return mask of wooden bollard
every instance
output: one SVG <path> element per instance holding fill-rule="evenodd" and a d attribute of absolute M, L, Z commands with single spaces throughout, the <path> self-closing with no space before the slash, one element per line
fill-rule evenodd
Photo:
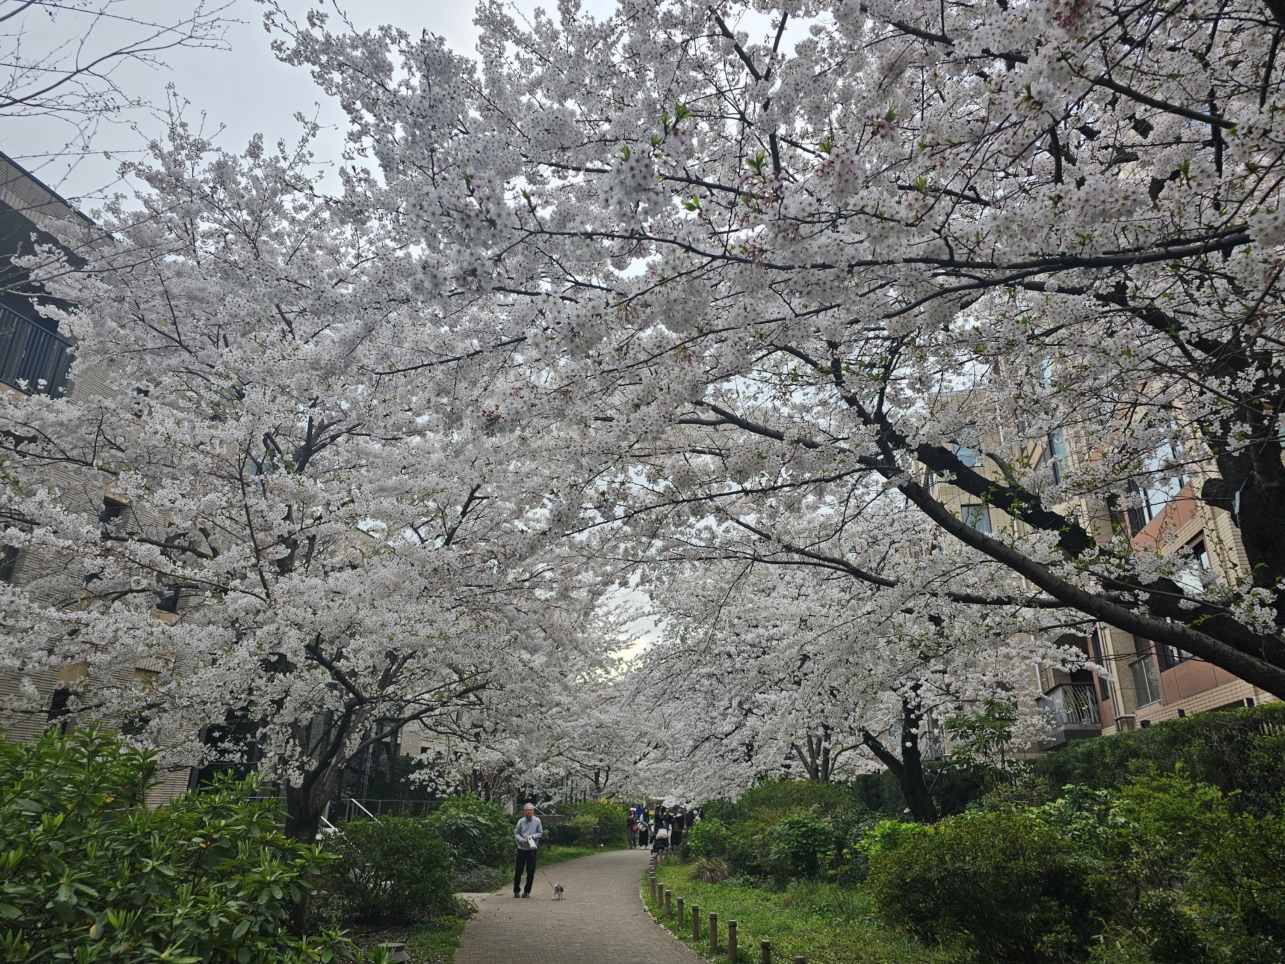
<path fill-rule="evenodd" d="M 730 964 L 736 964 L 737 956 L 737 922 L 734 920 L 729 920 L 727 926 L 727 935 L 728 957 Z"/>
<path fill-rule="evenodd" d="M 761 964 L 771 964 L 772 958 L 771 946 L 769 940 L 763 939 L 760 944 L 761 948 Z"/>
<path fill-rule="evenodd" d="M 654 903 L 657 898 L 657 882 L 655 874 L 649 875 L 651 899 Z"/>
<path fill-rule="evenodd" d="M 801 956 L 797 956 L 793 958 L 793 964 L 807 964 L 806 957 Z"/>
<path fill-rule="evenodd" d="M 709 915 L 709 949 L 711 953 L 717 951 L 717 930 L 718 918 L 716 913 L 711 912 Z"/>
<path fill-rule="evenodd" d="M 664 893 L 665 905 L 665 912 L 667 917 L 672 917 L 673 913 L 672 900 L 672 891 L 669 889 L 665 889 Z"/>
<path fill-rule="evenodd" d="M 700 910 L 699 905 L 693 904 L 691 909 L 692 911 L 692 939 L 697 942 L 700 938 Z"/>
<path fill-rule="evenodd" d="M 677 900 L 678 922 L 680 926 L 685 924 L 684 897 L 678 897 Z"/>

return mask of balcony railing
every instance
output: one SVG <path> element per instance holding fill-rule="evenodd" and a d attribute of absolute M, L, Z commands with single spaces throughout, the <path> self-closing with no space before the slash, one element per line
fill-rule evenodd
<path fill-rule="evenodd" d="M 1057 725 L 1102 725 L 1097 701 L 1092 684 L 1086 683 L 1070 683 L 1056 686 L 1037 701 L 1040 708 L 1050 715 Z"/>
<path fill-rule="evenodd" d="M 67 385 L 67 378 L 72 359 L 70 342 L 6 307 L 0 305 L 0 381 L 27 394 L 62 395 Z"/>

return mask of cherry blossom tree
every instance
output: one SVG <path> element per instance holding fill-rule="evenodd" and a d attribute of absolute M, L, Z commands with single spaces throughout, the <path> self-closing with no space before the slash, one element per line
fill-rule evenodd
<path fill-rule="evenodd" d="M 1281 364 L 1281 41 L 1285 15 L 1279 5 L 1182 0 L 1178 4 L 1001 0 L 951 8 L 915 0 L 787 0 L 777 3 L 622 0 L 611 15 L 596 19 L 572 2 L 524 21 L 498 2 L 479 6 L 481 67 L 450 52 L 440 39 L 397 31 L 331 32 L 321 13 L 298 25 L 273 14 L 283 58 L 308 65 L 352 120 L 346 202 L 354 212 L 379 213 L 429 276 L 458 292 L 502 294 L 505 312 L 485 350 L 507 352 L 519 341 L 531 376 L 497 413 L 561 435 L 594 499 L 585 509 L 593 525 L 646 517 L 658 541 L 681 536 L 694 507 L 757 532 L 773 552 L 884 589 L 896 578 L 855 564 L 848 530 L 874 499 L 902 498 L 947 537 L 1006 567 L 1015 577 L 992 603 L 1058 605 L 1200 657 L 1278 695 L 1285 695 L 1285 526 L 1279 416 L 1285 385 Z M 1131 544 L 1116 513 L 1183 483 L 1237 524 L 1248 565 L 1212 586 L 1188 556 L 1146 552 Z M 828 531 L 799 522 L 795 508 L 808 499 L 831 499 Z M 958 508 L 960 497 L 999 513 L 989 532 Z"/>
<path fill-rule="evenodd" d="M 68 709 L 113 715 L 136 738 L 164 746 L 171 762 L 234 761 L 247 751 L 284 791 L 290 835 L 311 840 L 349 760 L 389 731 L 411 724 L 467 740 L 474 717 L 527 706 L 592 669 L 606 639 L 594 614 L 594 587 L 565 573 L 571 563 L 558 538 L 568 511 L 536 446 L 520 446 L 493 413 L 508 391 L 510 360 L 475 351 L 477 328 L 451 321 L 451 311 L 475 312 L 423 295 L 419 268 L 373 225 L 340 218 L 309 188 L 307 147 L 270 149 L 256 139 L 240 157 L 216 151 L 176 121 L 171 141 L 134 172 L 150 186 L 133 207 L 120 203 L 103 216 L 114 243 L 78 270 L 54 267 L 41 279 L 72 308 L 59 314 L 77 344 L 70 397 L 1 399 L 4 543 L 24 551 L 34 577 L 3 587 L 3 669 L 21 674 L 80 663 L 84 671 Z"/>
<path fill-rule="evenodd" d="M 1086 655 L 1054 643 L 1075 620 L 1075 613 L 958 603 L 958 598 L 984 598 L 1009 581 L 1007 570 L 966 547 L 933 545 L 931 525 L 921 523 L 918 533 L 906 526 L 872 525 L 863 542 L 871 554 L 884 558 L 883 571 L 899 573 L 897 588 L 877 588 L 813 567 L 773 564 L 762 557 L 762 547 L 736 542 L 736 526 L 712 563 L 715 532 L 707 533 L 692 561 L 670 560 L 667 579 L 652 582 L 652 592 L 671 632 L 640 659 L 637 705 L 651 708 L 665 723 L 656 768 L 689 794 L 706 797 L 735 793 L 763 776 L 791 773 L 822 781 L 883 765 L 895 774 L 914 819 L 932 822 L 938 816 L 924 759 L 943 753 L 947 721 L 975 716 L 997 701 L 1011 708 L 1016 742 L 1033 743 L 1047 724 L 1040 706 L 1035 664 L 1080 669 Z"/>

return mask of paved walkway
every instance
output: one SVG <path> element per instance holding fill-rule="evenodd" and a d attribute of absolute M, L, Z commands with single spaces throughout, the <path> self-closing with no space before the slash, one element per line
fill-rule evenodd
<path fill-rule="evenodd" d="M 705 963 L 653 920 L 640 899 L 640 884 L 646 872 L 649 855 L 645 850 L 619 850 L 568 861 L 538 872 L 531 899 L 514 899 L 508 888 L 478 900 L 478 914 L 468 922 L 454 964 L 701 964 Z M 563 901 L 552 901 L 552 884 L 561 883 L 567 892 Z"/>

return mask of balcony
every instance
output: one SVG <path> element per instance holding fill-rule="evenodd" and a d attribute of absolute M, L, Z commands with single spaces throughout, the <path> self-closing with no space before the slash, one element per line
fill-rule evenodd
<path fill-rule="evenodd" d="M 1068 683 L 1053 687 L 1037 700 L 1037 706 L 1045 715 L 1051 726 L 1051 733 L 1039 742 L 1040 748 L 1046 750 L 1056 748 L 1072 741 L 1100 735 L 1102 727 L 1097 700 L 1092 683 Z"/>
<path fill-rule="evenodd" d="M 70 342 L 6 307 L 0 305 L 0 381 L 26 394 L 41 394 L 60 397 L 66 389 L 72 357 Z"/>

